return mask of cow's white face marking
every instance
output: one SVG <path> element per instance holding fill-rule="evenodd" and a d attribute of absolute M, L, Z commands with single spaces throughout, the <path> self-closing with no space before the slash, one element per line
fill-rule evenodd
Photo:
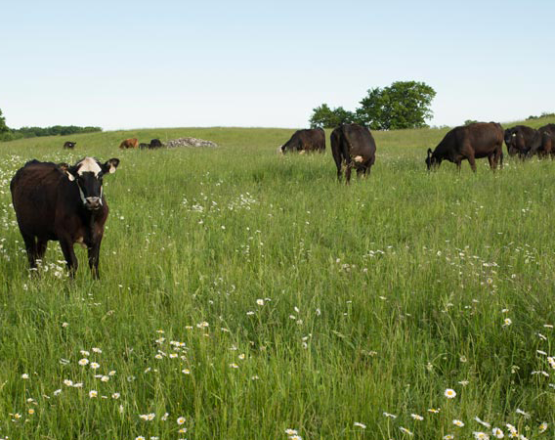
<path fill-rule="evenodd" d="M 514 133 L 513 132 L 512 137 L 516 137 L 517 135 L 518 134 Z"/>
<path fill-rule="evenodd" d="M 355 157 L 354 160 L 354 161 L 358 163 L 362 163 L 364 160 L 365 159 L 361 156 L 359 155 Z"/>
<path fill-rule="evenodd" d="M 79 164 L 79 167 L 77 172 L 79 176 L 86 172 L 92 172 L 96 177 L 101 172 L 101 168 L 98 164 L 96 160 L 90 157 L 86 157 L 86 158 L 82 160 Z"/>

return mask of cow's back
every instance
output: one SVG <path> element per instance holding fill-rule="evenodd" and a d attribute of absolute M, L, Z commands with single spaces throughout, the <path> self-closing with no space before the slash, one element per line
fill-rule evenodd
<path fill-rule="evenodd" d="M 473 150 L 476 158 L 488 156 L 494 151 L 502 147 L 504 136 L 504 131 L 500 124 L 492 122 L 488 123 L 475 123 L 462 127 L 458 132 L 458 142 L 463 144 L 459 146 L 463 148 L 469 143 Z"/>
<path fill-rule="evenodd" d="M 302 149 L 309 151 L 325 151 L 325 134 L 324 130 L 320 128 L 310 129 L 300 130 L 295 133 L 295 135 L 299 136 L 301 141 Z"/>
<path fill-rule="evenodd" d="M 66 178 L 61 170 L 54 163 L 42 163 L 33 160 L 17 171 L 11 182 L 10 187 L 12 195 L 12 201 L 19 225 L 22 230 L 30 234 L 52 238 L 60 186 Z"/>
<path fill-rule="evenodd" d="M 365 160 L 374 159 L 376 148 L 375 140 L 367 128 L 356 124 L 349 124 L 342 127 L 344 140 L 347 144 L 351 157 L 362 156 Z"/>

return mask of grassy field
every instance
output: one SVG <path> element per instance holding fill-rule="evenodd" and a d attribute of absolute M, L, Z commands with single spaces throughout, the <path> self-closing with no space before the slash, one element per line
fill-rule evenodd
<path fill-rule="evenodd" d="M 506 158 L 503 171 L 490 173 L 486 160 L 479 160 L 476 176 L 465 161 L 461 174 L 448 162 L 432 175 L 425 172 L 426 149 L 435 147 L 447 130 L 422 130 L 376 133 L 377 157 L 370 179 L 356 181 L 349 187 L 337 184 L 329 146 L 325 155 L 281 157 L 275 151 L 294 130 L 213 128 L 144 130 L 25 140 L 0 144 L 0 439 L 279 439 L 297 438 L 308 439 L 409 439 L 473 438 L 475 432 L 491 433 L 496 426 L 509 438 L 511 423 L 526 439 L 555 438 L 555 379 L 549 356 L 554 356 L 555 219 L 553 215 L 555 164 L 549 160 L 520 163 Z M 111 211 L 101 251 L 100 282 L 90 278 L 84 250 L 75 247 L 81 264 L 75 281 L 68 280 L 58 243 L 51 242 L 39 277 L 31 277 L 11 203 L 9 180 L 28 159 L 74 162 L 85 155 L 122 160 L 117 172 L 105 179 L 105 192 Z M 148 151 L 119 151 L 119 142 L 127 137 L 170 139 L 188 135 L 217 142 L 221 148 Z M 79 142 L 74 152 L 61 150 L 65 139 Z M 535 120 L 534 127 L 555 121 Z M 455 390 L 455 398 L 445 396 L 447 389 Z M 490 423 L 489 429 L 474 418 Z"/>

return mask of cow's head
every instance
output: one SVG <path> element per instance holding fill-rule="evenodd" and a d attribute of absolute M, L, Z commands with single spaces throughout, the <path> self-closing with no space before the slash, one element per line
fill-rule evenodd
<path fill-rule="evenodd" d="M 292 137 L 292 138 L 280 147 L 281 153 L 284 154 L 290 152 L 296 152 L 301 153 L 299 152 L 303 151 L 302 144 L 299 139 L 295 136 Z"/>
<path fill-rule="evenodd" d="M 427 152 L 427 157 L 425 161 L 425 162 L 427 166 L 427 170 L 430 171 L 435 168 L 438 167 L 441 161 L 436 157 L 434 155 L 431 149 L 429 148 Z"/>
<path fill-rule="evenodd" d="M 86 157 L 73 166 L 69 166 L 66 164 L 59 164 L 60 168 L 65 172 L 69 180 L 77 185 L 81 200 L 85 208 L 92 211 L 100 209 L 103 205 L 103 197 L 102 180 L 104 175 L 115 173 L 120 161 L 116 158 L 112 158 L 103 164 L 91 157 Z"/>
<path fill-rule="evenodd" d="M 518 132 L 516 130 L 512 129 L 506 129 L 504 133 L 504 139 L 509 155 L 513 156 L 520 152 L 519 151 L 517 143 Z"/>

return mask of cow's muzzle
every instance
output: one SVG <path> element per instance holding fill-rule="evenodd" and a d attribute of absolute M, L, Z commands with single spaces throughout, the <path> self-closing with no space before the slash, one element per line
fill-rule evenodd
<path fill-rule="evenodd" d="M 91 211 L 100 209 L 102 206 L 102 201 L 100 197 L 87 197 L 85 200 L 85 207 Z"/>

